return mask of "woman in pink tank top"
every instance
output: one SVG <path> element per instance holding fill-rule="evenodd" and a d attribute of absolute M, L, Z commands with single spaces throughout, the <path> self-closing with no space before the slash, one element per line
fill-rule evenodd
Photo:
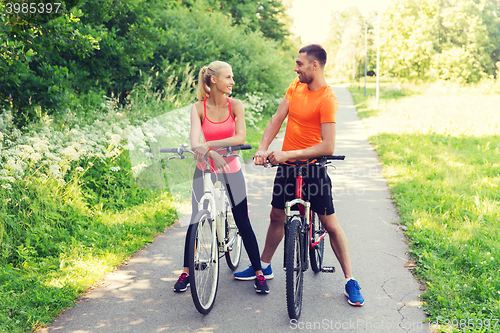
<path fill-rule="evenodd" d="M 232 68 L 229 64 L 219 61 L 214 61 L 208 67 L 204 67 L 200 70 L 197 90 L 198 102 L 194 103 L 191 110 L 191 125 L 190 134 L 191 146 L 195 154 L 195 158 L 198 162 L 193 181 L 192 218 L 198 213 L 198 202 L 203 193 L 203 184 L 202 175 L 204 168 L 204 158 L 207 154 L 211 160 L 211 169 L 216 173 L 222 174 L 217 177 L 225 186 L 231 203 L 233 215 L 251 262 L 250 268 L 255 274 L 255 291 L 266 294 L 270 292 L 265 279 L 272 279 L 272 275 L 264 276 L 261 266 L 258 244 L 248 216 L 248 206 L 246 192 L 246 184 L 241 169 L 240 163 L 237 157 L 230 157 L 224 158 L 215 151 L 220 148 L 244 144 L 246 133 L 243 103 L 239 100 L 229 98 L 234 84 Z M 194 231 L 196 221 L 191 221 L 186 237 L 184 255 L 184 266 L 183 271 L 174 287 L 174 291 L 179 292 L 185 291 L 189 285 L 189 273 L 187 255 L 188 251 L 187 246 L 190 233 Z"/>

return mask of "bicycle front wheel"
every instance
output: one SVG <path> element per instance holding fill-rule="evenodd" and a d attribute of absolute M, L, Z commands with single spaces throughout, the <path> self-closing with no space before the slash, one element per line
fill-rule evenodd
<path fill-rule="evenodd" d="M 309 246 L 309 253 L 311 265 L 312 270 L 316 273 L 320 272 L 322 268 L 323 259 L 324 253 L 324 239 L 323 237 L 316 246 L 312 250 Z M 311 220 L 312 236 L 312 242 L 314 243 L 318 241 L 320 237 L 324 234 L 325 230 L 316 213 L 313 211 Z"/>
<path fill-rule="evenodd" d="M 189 261 L 190 283 L 191 294 L 195 305 L 198 311 L 203 314 L 208 314 L 212 309 L 216 296 L 218 285 L 219 264 L 218 257 L 218 250 L 216 236 L 213 230 L 215 223 L 212 219 L 208 210 L 201 210 L 193 220 L 197 222 L 193 226 L 195 229 L 191 234 L 189 242 Z"/>
<path fill-rule="evenodd" d="M 301 219 L 298 217 L 294 217 L 287 222 L 287 235 L 285 245 L 286 290 L 287 308 L 290 319 L 298 319 L 301 314 L 303 286 L 303 273 L 305 253 L 303 238 L 304 236 L 301 230 Z"/>
<path fill-rule="evenodd" d="M 242 239 L 237 226 L 236 225 L 232 211 L 228 201 L 227 200 L 226 210 L 225 233 L 225 240 L 228 246 L 225 255 L 226 261 L 230 269 L 234 271 L 238 266 L 240 261 L 242 249 Z"/>

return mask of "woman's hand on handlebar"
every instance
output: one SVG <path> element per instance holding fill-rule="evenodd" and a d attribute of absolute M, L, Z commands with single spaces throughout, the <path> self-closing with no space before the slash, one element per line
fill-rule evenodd
<path fill-rule="evenodd" d="M 195 154 L 194 157 L 198 162 L 203 162 L 204 158 L 208 153 L 210 151 L 209 146 L 206 142 L 205 144 L 199 146 L 193 149 Z"/>
<path fill-rule="evenodd" d="M 216 152 L 214 152 L 212 151 L 210 155 L 212 158 L 214 162 L 214 166 L 217 171 L 220 172 L 228 172 L 230 169 L 226 162 L 222 156 Z"/>

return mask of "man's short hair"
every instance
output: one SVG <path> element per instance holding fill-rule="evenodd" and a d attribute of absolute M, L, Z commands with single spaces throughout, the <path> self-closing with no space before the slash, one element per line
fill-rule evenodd
<path fill-rule="evenodd" d="M 309 56 L 318 61 L 322 67 L 324 67 L 326 63 L 327 59 L 327 54 L 324 48 L 321 46 L 317 44 L 311 44 L 301 48 L 298 53 L 305 53 Z"/>

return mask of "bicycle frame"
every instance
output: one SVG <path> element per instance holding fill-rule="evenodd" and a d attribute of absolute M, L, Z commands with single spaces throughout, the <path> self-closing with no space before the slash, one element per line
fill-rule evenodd
<path fill-rule="evenodd" d="M 212 230 L 214 238 L 219 242 L 219 251 L 226 251 L 229 245 L 223 241 L 225 237 L 224 232 L 224 227 L 222 224 L 226 217 L 226 212 L 223 208 L 225 207 L 227 198 L 225 194 L 226 190 L 222 185 L 218 190 L 215 185 L 211 180 L 209 163 L 205 162 L 205 170 L 203 173 L 204 189 L 204 193 L 198 204 L 199 211 L 203 210 L 205 201 L 207 200 L 212 208 L 210 210 L 211 218 L 215 223 L 215 228 Z M 219 254 L 213 253 L 214 256 Z M 218 247 L 214 247 L 215 250 Z"/>
<path fill-rule="evenodd" d="M 295 199 L 285 203 L 285 213 L 287 217 L 291 216 L 291 209 L 296 203 L 298 206 L 300 215 L 303 216 L 303 225 L 307 228 L 309 228 L 309 248 L 312 249 L 325 237 L 327 233 L 326 231 L 319 237 L 318 241 L 314 242 L 313 241 L 312 229 L 310 223 L 312 216 L 312 212 L 310 209 L 310 202 L 303 200 L 303 192 L 302 188 L 305 183 L 302 174 L 302 167 L 298 167 L 299 169 L 298 175 L 296 176 L 295 183 Z"/>

